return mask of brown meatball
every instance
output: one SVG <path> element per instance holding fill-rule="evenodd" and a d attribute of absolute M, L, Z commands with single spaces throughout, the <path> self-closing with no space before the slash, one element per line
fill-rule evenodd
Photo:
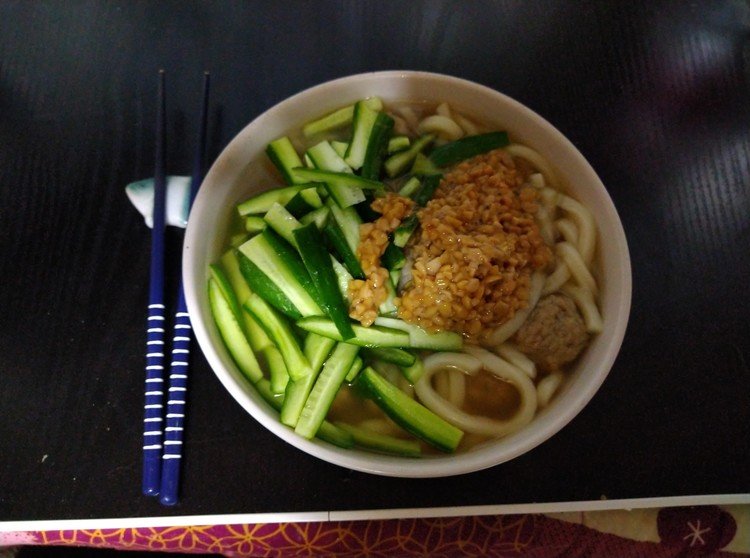
<path fill-rule="evenodd" d="M 573 361 L 588 344 L 589 338 L 584 322 L 574 302 L 570 297 L 560 294 L 554 294 L 541 299 L 524 324 L 515 335 L 515 340 L 520 350 L 526 354 L 543 370 L 550 372 L 558 371 L 566 364 Z"/>

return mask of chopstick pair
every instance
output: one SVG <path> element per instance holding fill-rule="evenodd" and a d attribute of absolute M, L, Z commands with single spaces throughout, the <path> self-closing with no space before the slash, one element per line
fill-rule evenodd
<path fill-rule="evenodd" d="M 187 390 L 189 350 L 192 332 L 181 280 L 180 283 L 172 344 L 166 417 L 163 417 L 165 336 L 164 271 L 164 241 L 166 194 L 165 150 L 166 146 L 166 112 L 165 71 L 160 69 L 159 76 L 156 136 L 153 216 L 149 301 L 148 310 L 143 446 L 143 465 L 142 490 L 145 495 L 159 496 L 161 504 L 172 505 L 177 504 L 178 496 L 182 444 Z M 205 150 L 210 76 L 205 71 L 198 139 L 193 164 L 189 203 L 190 208 L 201 184 Z"/>

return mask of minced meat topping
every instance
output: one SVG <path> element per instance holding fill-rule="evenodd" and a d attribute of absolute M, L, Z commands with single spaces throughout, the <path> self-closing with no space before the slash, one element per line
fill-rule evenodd
<path fill-rule="evenodd" d="M 399 317 L 432 331 L 447 330 L 459 332 L 470 338 L 478 338 L 482 331 L 502 324 L 527 304 L 531 272 L 546 266 L 552 257 L 550 248 L 544 243 L 533 215 L 538 210 L 537 192 L 534 188 L 522 185 L 523 181 L 511 157 L 502 150 L 495 150 L 460 163 L 445 175 L 434 197 L 418 214 L 421 226 L 407 252 L 413 261 L 411 282 L 401 295 L 399 302 Z"/>

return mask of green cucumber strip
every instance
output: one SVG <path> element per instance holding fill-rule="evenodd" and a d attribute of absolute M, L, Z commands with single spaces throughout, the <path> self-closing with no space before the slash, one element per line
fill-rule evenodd
<path fill-rule="evenodd" d="M 300 194 L 305 201 L 312 207 L 317 209 L 323 206 L 323 203 L 316 186 L 316 188 L 310 188 L 302 190 Z"/>
<path fill-rule="evenodd" d="M 242 216 L 258 214 L 264 214 L 275 202 L 284 205 L 290 201 L 294 196 L 301 192 L 307 192 L 311 190 L 315 190 L 316 185 L 311 183 L 306 183 L 268 190 L 256 195 L 241 203 L 237 207 L 238 213 Z"/>
<path fill-rule="evenodd" d="M 435 333 L 431 333 L 417 326 L 395 318 L 378 317 L 375 321 L 375 325 L 383 327 L 395 329 L 407 333 L 410 339 L 409 346 L 413 348 L 422 349 L 428 349 L 438 351 L 454 351 L 461 350 L 463 346 L 463 340 L 460 334 L 449 331 L 444 331 Z"/>
<path fill-rule="evenodd" d="M 372 204 L 375 198 L 366 192 L 364 201 L 352 206 L 359 216 L 362 222 L 371 222 L 376 220 L 382 216 L 383 214 L 372 209 Z"/>
<path fill-rule="evenodd" d="M 442 175 L 438 174 L 436 175 L 432 175 L 425 177 L 420 188 L 417 193 L 413 196 L 413 200 L 419 205 L 423 207 L 431 200 L 441 181 Z"/>
<path fill-rule="evenodd" d="M 242 316 L 242 312 L 240 303 L 228 277 L 220 266 L 216 264 L 209 264 L 209 270 L 211 277 L 216 283 L 235 317 L 237 322 L 241 324 Z"/>
<path fill-rule="evenodd" d="M 405 149 L 409 147 L 410 143 L 410 139 L 406 136 L 395 136 L 390 138 L 387 147 L 387 153 L 392 154 Z"/>
<path fill-rule="evenodd" d="M 298 167 L 302 167 L 302 162 L 294 147 L 288 137 L 284 136 L 269 143 L 266 149 L 266 153 L 282 175 L 287 184 L 299 184 L 305 181 L 297 177 L 293 170 Z"/>
<path fill-rule="evenodd" d="M 230 246 L 237 247 L 243 243 L 249 238 L 249 234 L 242 232 L 244 233 L 238 233 L 231 236 L 230 241 Z"/>
<path fill-rule="evenodd" d="M 348 301 L 348 297 L 349 283 L 353 278 L 344 265 L 339 262 L 331 255 L 331 262 L 336 276 L 338 287 L 345 302 Z"/>
<path fill-rule="evenodd" d="M 410 171 L 413 176 L 429 176 L 437 174 L 442 174 L 442 172 L 428 157 L 421 153 L 419 153 L 415 158 Z"/>
<path fill-rule="evenodd" d="M 405 253 L 402 247 L 397 246 L 393 243 L 389 243 L 384 252 L 381 258 L 381 264 L 389 270 L 395 270 L 402 269 L 406 260 Z"/>
<path fill-rule="evenodd" d="M 304 437 L 310 439 L 315 436 L 328 411 L 352 364 L 357 355 L 358 347 L 345 343 L 339 343 L 323 367 L 309 395 L 295 428 L 295 432 Z"/>
<path fill-rule="evenodd" d="M 307 153 L 312 161 L 315 168 L 328 171 L 342 173 L 353 173 L 352 169 L 336 151 L 328 141 L 323 141 L 308 149 Z"/>
<path fill-rule="evenodd" d="M 414 363 L 410 366 L 400 366 L 400 369 L 405 378 L 413 385 L 421 378 L 424 372 L 424 365 L 421 358 L 415 358 Z"/>
<path fill-rule="evenodd" d="M 211 274 L 222 290 L 222 293 L 229 304 L 253 351 L 259 351 L 272 344 L 270 340 L 254 319 L 245 312 L 241 305 L 250 296 L 251 292 L 240 272 L 234 250 L 230 251 L 222 257 L 222 267 L 215 265 L 210 266 Z"/>
<path fill-rule="evenodd" d="M 402 222 L 396 229 L 393 234 L 393 243 L 398 247 L 403 248 L 407 243 L 419 224 L 419 222 L 416 212 L 405 218 Z"/>
<path fill-rule="evenodd" d="M 403 173 L 415 159 L 418 153 L 422 152 L 434 139 L 434 135 L 428 134 L 417 139 L 410 145 L 408 149 L 399 152 L 392 155 L 385 161 L 384 165 L 387 175 L 391 178 Z"/>
<path fill-rule="evenodd" d="M 349 166 L 335 151 L 328 142 L 321 142 L 308 150 L 308 154 L 313 162 L 315 169 L 334 173 L 351 174 L 354 173 Z M 340 207 L 348 207 L 361 202 L 365 197 L 361 187 L 343 184 L 338 181 L 329 179 L 323 182 L 325 189 Z"/>
<path fill-rule="evenodd" d="M 335 251 L 344 263 L 353 276 L 359 279 L 364 279 L 364 273 L 354 251 L 350 247 L 341 229 L 333 218 L 329 220 L 324 229 L 324 233 Z"/>
<path fill-rule="evenodd" d="M 489 133 L 465 137 L 439 147 L 433 150 L 429 158 L 436 165 L 440 167 L 454 164 L 464 160 L 489 151 L 509 145 L 509 140 L 507 132 L 491 132 Z"/>
<path fill-rule="evenodd" d="M 300 222 L 282 205 L 275 203 L 263 217 L 264 221 L 277 233 L 294 247 L 297 247 L 296 240 L 294 236 L 293 231 L 301 226 Z"/>
<path fill-rule="evenodd" d="M 384 113 L 379 112 L 372 127 L 360 173 L 362 177 L 373 180 L 378 180 L 380 176 L 380 172 L 383 159 L 386 154 L 389 140 L 394 123 L 393 119 Z"/>
<path fill-rule="evenodd" d="M 346 151 L 348 148 L 348 142 L 336 141 L 331 141 L 331 145 L 334 150 L 341 158 L 345 157 Z"/>
<path fill-rule="evenodd" d="M 277 411 L 281 410 L 284 400 L 284 395 L 275 393 L 272 391 L 270 381 L 264 378 L 255 383 L 255 388 L 261 396 L 271 407 Z"/>
<path fill-rule="evenodd" d="M 387 293 L 387 298 L 379 306 L 378 311 L 380 315 L 394 315 L 397 313 L 398 309 L 394 302 L 397 295 L 395 288 L 389 276 L 384 283 Z"/>
<path fill-rule="evenodd" d="M 224 298 L 221 288 L 213 278 L 210 278 L 208 288 L 208 293 L 211 312 L 220 334 L 230 354 L 241 372 L 253 383 L 263 378 L 263 374 L 242 328 L 228 301 Z"/>
<path fill-rule="evenodd" d="M 337 446 L 347 449 L 354 447 L 354 437 L 348 432 L 329 422 L 324 420 L 320 426 L 316 435 L 316 437 Z"/>
<path fill-rule="evenodd" d="M 280 421 L 284 424 L 292 428 L 296 427 L 303 408 L 311 391 L 317 377 L 318 371 L 296 381 L 293 380 L 288 383 L 285 394 L 284 403 L 280 412 Z"/>
<path fill-rule="evenodd" d="M 421 452 L 420 444 L 413 440 L 406 440 L 374 432 L 345 423 L 336 421 L 335 425 L 352 435 L 355 445 L 370 449 L 376 451 L 408 457 L 421 457 Z"/>
<path fill-rule="evenodd" d="M 418 190 L 420 186 L 420 180 L 416 177 L 411 177 L 401 188 L 398 193 L 402 196 L 406 197 L 410 197 L 415 194 Z"/>
<path fill-rule="evenodd" d="M 256 233 L 261 232 L 265 229 L 267 225 L 262 217 L 251 215 L 245 216 L 244 223 L 246 232 L 251 233 Z"/>
<path fill-rule="evenodd" d="M 229 249 L 221 258 L 221 264 L 237 297 L 237 301 L 242 311 L 240 319 L 241 324 L 253 350 L 258 353 L 268 346 L 273 344 L 263 330 L 251 316 L 241 307 L 247 299 L 252 293 L 240 269 L 239 261 L 240 253 L 233 249 Z"/>
<path fill-rule="evenodd" d="M 360 203 L 366 199 L 363 190 L 385 191 L 382 183 L 365 179 L 350 173 L 339 173 L 318 169 L 306 169 L 298 171 L 306 176 L 323 183 L 327 192 L 334 200 L 339 207 L 345 208 Z"/>
<path fill-rule="evenodd" d="M 330 213 L 330 209 L 324 206 L 316 209 L 302 216 L 299 220 L 302 225 L 306 225 L 310 223 L 310 222 L 314 222 L 320 231 L 325 227 L 329 217 Z"/>
<path fill-rule="evenodd" d="M 324 363 L 335 345 L 336 341 L 310 332 L 305 339 L 304 348 L 304 353 L 310 363 L 312 373 L 302 379 L 290 382 L 287 386 L 285 398 L 280 415 L 280 419 L 282 423 L 293 428 L 296 426 L 303 408 L 315 381 Z"/>
<path fill-rule="evenodd" d="M 378 181 L 366 179 L 351 173 L 343 172 L 336 172 L 319 169 L 310 169 L 300 168 L 295 170 L 296 174 L 300 175 L 300 177 L 310 181 L 341 185 L 343 187 L 357 187 L 363 190 L 383 191 L 385 187 L 383 183 Z"/>
<path fill-rule="evenodd" d="M 239 250 L 253 262 L 263 273 L 277 285 L 303 316 L 324 314 L 319 305 L 319 296 L 300 257 L 292 247 L 272 231 L 266 230 L 240 246 Z"/>
<path fill-rule="evenodd" d="M 267 302 L 291 318 L 298 319 L 301 315 L 297 308 L 278 286 L 246 256 L 240 251 L 238 255 L 239 263 L 239 269 L 247 284 Z M 244 299 L 243 304 L 251 294 L 249 291 L 247 295 Z"/>
<path fill-rule="evenodd" d="M 304 264 L 321 298 L 323 308 L 328 316 L 332 319 L 344 340 L 351 338 L 354 334 L 348 314 L 348 304 L 341 295 L 338 285 L 337 276 L 331 262 L 331 257 L 325 247 L 323 238 L 315 224 L 311 223 L 293 231 L 293 235 Z"/>
<path fill-rule="evenodd" d="M 362 353 L 365 357 L 395 364 L 401 367 L 408 367 L 413 365 L 418 360 L 416 356 L 402 349 L 394 348 L 373 348 L 369 349 L 363 349 Z"/>
<path fill-rule="evenodd" d="M 311 373 L 310 363 L 303 353 L 295 337 L 290 325 L 280 313 L 269 305 L 257 294 L 253 294 L 245 303 L 245 307 L 264 329 L 268 335 L 274 342 L 282 356 L 290 377 L 297 380 Z"/>
<path fill-rule="evenodd" d="M 353 118 L 353 127 L 352 138 L 349 144 L 346 154 L 344 158 L 346 162 L 352 169 L 357 170 L 361 168 L 365 160 L 366 154 L 371 137 L 373 128 L 377 119 L 379 112 L 368 107 L 364 101 L 360 101 L 355 104 Z"/>
<path fill-rule="evenodd" d="M 392 282 L 396 287 L 398 290 L 398 286 L 400 281 L 402 271 L 399 269 L 397 270 L 391 270 L 389 273 Z"/>
<path fill-rule="evenodd" d="M 463 432 L 434 413 L 404 393 L 397 387 L 386 380 L 371 368 L 367 367 L 360 373 L 359 382 L 367 388 L 378 406 L 395 422 L 412 434 L 438 449 L 448 452 L 453 452 L 458 446 L 463 436 Z"/>
<path fill-rule="evenodd" d="M 316 209 L 306 201 L 300 193 L 298 193 L 288 202 L 283 206 L 287 211 L 296 218 L 298 218 Z"/>
<path fill-rule="evenodd" d="M 304 165 L 308 168 L 314 168 L 315 166 L 312 160 L 306 152 L 303 156 Z"/>
<path fill-rule="evenodd" d="M 354 324 L 352 326 L 355 336 L 347 340 L 347 343 L 363 347 L 394 347 L 401 348 L 410 346 L 410 335 L 405 331 L 374 326 L 366 327 Z M 298 327 L 306 331 L 334 339 L 338 341 L 343 341 L 333 321 L 319 317 L 306 317 L 296 322 Z"/>
<path fill-rule="evenodd" d="M 317 433 L 318 438 L 340 447 L 348 449 L 354 446 L 354 441 L 352 435 L 338 427 L 328 421 L 323 421 Z M 257 391 L 266 402 L 277 411 L 281 411 L 286 402 L 285 395 L 281 394 L 276 394 L 272 392 L 269 380 L 264 378 L 255 384 Z M 288 386 L 292 385 L 291 381 Z"/>
<path fill-rule="evenodd" d="M 327 205 L 331 211 L 334 220 L 338 225 L 342 232 L 352 252 L 356 255 L 360 240 L 360 226 L 362 223 L 362 219 L 353 207 L 343 208 L 338 207 L 333 201 L 328 201 Z"/>
<path fill-rule="evenodd" d="M 310 137 L 319 134 L 333 131 L 346 126 L 352 123 L 354 112 L 354 105 L 349 105 L 308 123 L 303 126 L 303 133 L 306 137 Z M 372 110 L 382 110 L 382 101 L 376 97 L 372 97 L 364 100 L 364 101 Z"/>
<path fill-rule="evenodd" d="M 345 377 L 345 381 L 350 384 L 354 381 L 359 373 L 363 367 L 364 363 L 363 359 L 359 356 L 357 356 L 351 366 Z"/>
<path fill-rule="evenodd" d="M 308 333 L 305 339 L 303 351 L 308 360 L 313 371 L 316 375 L 321 368 L 336 344 L 336 341 L 313 333 Z"/>
<path fill-rule="evenodd" d="M 288 371 L 280 351 L 274 345 L 266 348 L 263 354 L 265 358 L 270 375 L 270 389 L 275 394 L 279 394 L 284 393 L 289 380 L 289 376 Z"/>

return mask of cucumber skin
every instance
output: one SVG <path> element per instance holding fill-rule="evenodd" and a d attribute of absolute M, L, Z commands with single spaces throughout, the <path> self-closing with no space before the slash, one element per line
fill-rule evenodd
<path fill-rule="evenodd" d="M 355 254 L 347 242 L 342 230 L 334 218 L 330 218 L 323 230 L 330 243 L 353 277 L 359 279 L 365 279 L 365 275 Z"/>
<path fill-rule="evenodd" d="M 269 305 L 258 294 L 253 294 L 244 304 L 245 309 L 252 315 L 265 331 L 268 336 L 274 341 L 282 356 L 290 377 L 294 380 L 298 380 L 310 374 L 311 370 L 310 364 L 299 345 L 292 330 L 291 326 L 281 314 Z"/>
<path fill-rule="evenodd" d="M 390 271 L 402 269 L 404 267 L 406 259 L 404 249 L 391 242 L 386 248 L 381 258 L 382 265 Z"/>
<path fill-rule="evenodd" d="M 359 101 L 355 104 L 353 116 L 353 125 L 352 138 L 347 149 L 344 160 L 352 169 L 357 170 L 361 168 L 364 162 L 367 150 L 372 137 L 372 132 L 377 120 L 378 112 L 368 107 L 364 101 Z"/>
<path fill-rule="evenodd" d="M 267 190 L 258 194 L 237 205 L 237 209 L 240 216 L 254 215 L 263 214 L 268 211 L 273 203 L 279 203 L 283 205 L 289 202 L 297 193 L 310 189 L 315 188 L 315 184 L 305 183 Z"/>
<path fill-rule="evenodd" d="M 323 308 L 335 324 L 344 341 L 355 336 L 348 315 L 348 305 L 341 296 L 336 275 L 332 266 L 330 256 L 324 245 L 323 240 L 314 222 L 293 231 L 303 262 L 309 273 L 312 281 L 321 297 Z"/>
<path fill-rule="evenodd" d="M 392 178 L 404 172 L 407 166 L 412 163 L 418 153 L 422 152 L 435 138 L 433 134 L 427 134 L 414 141 L 406 150 L 400 151 L 392 155 L 385 161 L 384 166 L 388 177 Z"/>
<path fill-rule="evenodd" d="M 243 253 L 238 251 L 237 256 L 239 263 L 240 272 L 252 290 L 260 296 L 267 302 L 289 317 L 296 320 L 300 318 L 301 314 L 296 307 L 271 279 L 248 258 Z"/>
<path fill-rule="evenodd" d="M 321 307 L 321 297 L 310 277 L 308 271 L 296 250 L 280 236 L 274 232 L 267 229 L 260 234 L 265 237 L 272 249 L 281 257 L 303 288 L 318 306 Z"/>
<path fill-rule="evenodd" d="M 354 445 L 354 440 L 352 435 L 342 429 L 327 421 L 323 421 L 319 429 L 316 437 L 327 442 L 345 449 L 351 449 Z M 274 394 L 271 390 L 269 380 L 264 378 L 255 384 L 256 389 L 262 398 L 276 411 L 280 411 L 285 399 L 283 395 Z"/>
<path fill-rule="evenodd" d="M 489 151 L 509 145 L 510 144 L 507 132 L 490 132 L 490 133 L 471 136 L 466 137 L 444 145 L 433 150 L 429 157 L 434 164 L 440 167 L 447 166 Z"/>
<path fill-rule="evenodd" d="M 211 278 L 208 285 L 210 306 L 212 315 L 226 348 L 239 369 L 253 384 L 263 378 L 263 374 L 242 328 L 231 308 L 230 303 L 225 299 L 219 285 Z"/>
<path fill-rule="evenodd" d="M 282 175 L 287 184 L 291 185 L 303 182 L 294 175 L 293 169 L 302 166 L 302 162 L 288 137 L 284 136 L 269 143 L 266 149 L 266 154 Z"/>
<path fill-rule="evenodd" d="M 356 445 L 376 451 L 407 457 L 421 457 L 421 450 L 418 442 L 410 440 L 401 439 L 386 435 L 368 431 L 364 429 L 342 422 L 336 422 L 335 425 L 352 435 Z"/>
<path fill-rule="evenodd" d="M 386 331 L 387 328 L 378 328 L 359 326 L 355 324 L 352 327 L 356 336 L 345 341 L 350 344 L 368 348 L 387 347 L 401 348 L 410 346 L 409 334 L 405 331 L 393 329 Z M 333 322 L 324 318 L 314 317 L 308 317 L 297 321 L 297 326 L 304 330 L 311 332 L 340 341 L 342 340 L 340 335 Z M 379 336 L 386 335 L 387 339 L 383 342 L 379 342 L 367 341 L 368 332 Z"/>
<path fill-rule="evenodd" d="M 308 439 L 314 437 L 323 422 L 338 391 L 343 383 L 348 372 L 357 355 L 358 347 L 339 342 L 321 371 L 312 388 L 295 428 L 296 433 Z"/>
<path fill-rule="evenodd" d="M 418 359 L 415 355 L 402 349 L 392 348 L 363 348 L 363 354 L 370 358 L 398 365 L 400 367 L 410 367 L 414 365 Z"/>
<path fill-rule="evenodd" d="M 421 187 L 413 197 L 413 200 L 420 206 L 424 207 L 432 198 L 439 185 L 443 175 L 438 174 L 436 175 L 431 175 L 424 178 Z"/>
<path fill-rule="evenodd" d="M 463 339 L 460 334 L 448 331 L 442 331 L 435 333 L 431 333 L 415 325 L 396 318 L 377 317 L 374 325 L 397 330 L 407 333 L 410 339 L 410 348 L 425 349 L 436 351 L 460 351 L 463 347 Z"/>
<path fill-rule="evenodd" d="M 354 438 L 351 434 L 326 420 L 324 420 L 320 426 L 316 434 L 316 437 L 327 442 L 345 449 L 350 449 L 355 445 Z"/>
<path fill-rule="evenodd" d="M 377 114 L 378 115 L 372 128 L 363 163 L 361 169 L 361 176 L 368 179 L 374 180 L 378 180 L 384 156 L 387 152 L 388 142 L 394 124 L 394 120 L 383 112 Z"/>
<path fill-rule="evenodd" d="M 383 378 L 371 368 L 367 367 L 359 374 L 359 380 L 368 390 L 379 407 L 397 424 L 415 436 L 442 451 L 450 453 L 454 452 L 463 437 L 463 432 L 402 392 Z M 429 432 L 411 422 L 419 420 L 418 414 L 428 418 L 431 423 L 440 427 L 442 432 Z M 430 427 L 434 431 L 434 426 Z"/>
<path fill-rule="evenodd" d="M 224 271 L 232 286 L 232 288 L 236 295 L 238 303 L 242 305 L 252 292 L 240 269 L 238 256 L 239 252 L 235 249 L 231 249 L 221 256 L 221 264 Z M 273 344 L 260 326 L 243 308 L 240 308 L 242 313 L 242 323 L 247 337 L 254 352 L 258 353 L 268 346 Z"/>

